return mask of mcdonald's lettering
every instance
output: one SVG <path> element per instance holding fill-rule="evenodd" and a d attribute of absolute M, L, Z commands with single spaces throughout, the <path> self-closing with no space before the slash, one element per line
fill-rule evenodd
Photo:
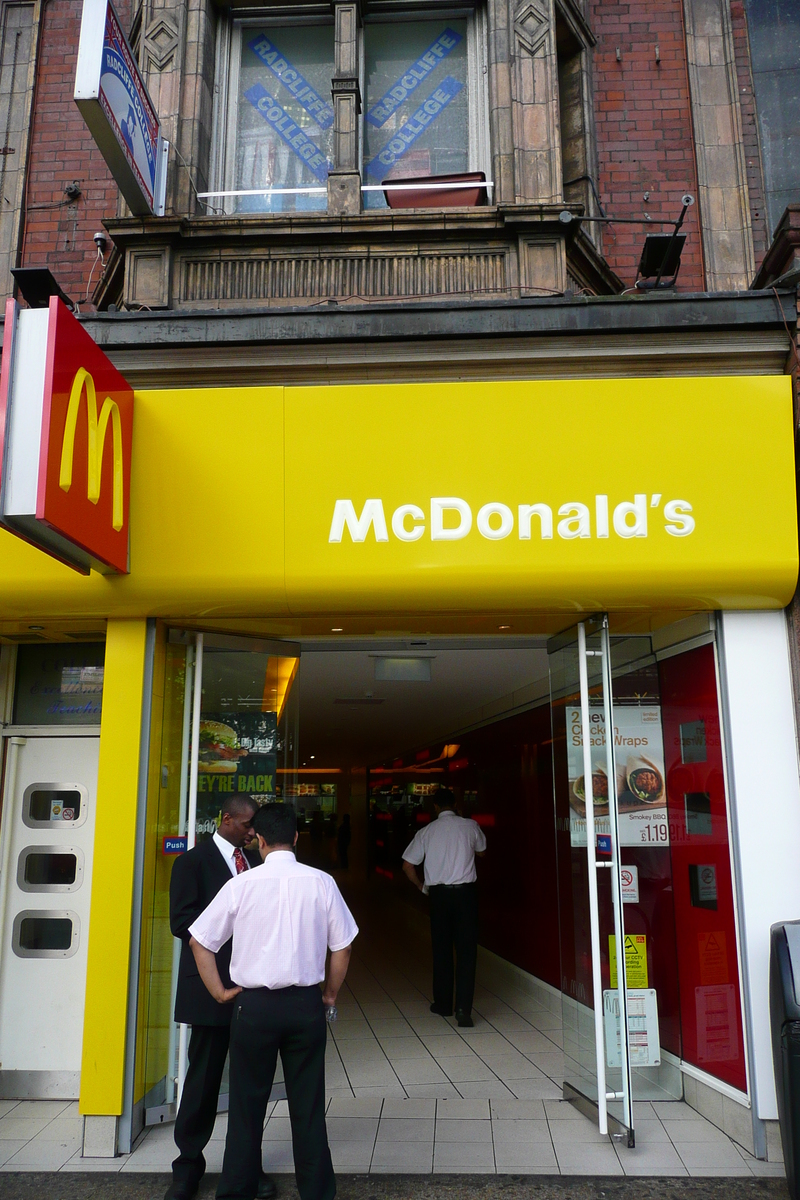
<path fill-rule="evenodd" d="M 104 399 L 98 416 L 97 396 L 93 376 L 82 366 L 76 373 L 72 383 L 67 409 L 62 445 L 58 483 L 61 489 L 68 494 L 73 482 L 73 467 L 76 434 L 80 413 L 82 397 L 86 398 L 87 444 L 87 499 L 96 506 L 101 496 L 103 455 L 106 435 L 110 424 L 112 439 L 112 526 L 117 532 L 124 526 L 124 459 L 122 426 L 118 404 L 108 396 Z"/>

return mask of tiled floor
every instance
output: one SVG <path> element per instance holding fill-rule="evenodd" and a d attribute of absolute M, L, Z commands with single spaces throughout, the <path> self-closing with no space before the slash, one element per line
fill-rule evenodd
<path fill-rule="evenodd" d="M 782 1166 L 758 1162 L 685 1104 L 639 1104 L 636 1113 L 636 1149 L 615 1146 L 569 1104 L 556 1099 L 449 1099 L 335 1095 L 328 1101 L 327 1126 L 335 1168 L 342 1173 L 490 1173 L 591 1175 L 726 1176 L 783 1175 Z M 175 1152 L 171 1125 L 151 1128 L 132 1154 L 111 1160 L 80 1158 L 80 1123 L 75 1105 L 56 1102 L 1 1102 L 0 1111 L 0 1170 L 167 1172 Z M 294 1171 L 286 1101 L 270 1104 L 263 1145 L 265 1170 L 278 1174 Z M 205 1154 L 209 1172 L 221 1170 L 227 1116 L 220 1115 Z"/>
<path fill-rule="evenodd" d="M 472 1030 L 429 1012 L 429 952 L 418 912 L 392 906 L 389 924 L 376 906 L 357 941 L 346 987 L 340 996 L 338 1019 L 331 1029 L 327 1054 L 328 1128 L 335 1168 L 342 1173 L 492 1173 L 594 1175 L 782 1175 L 782 1165 L 759 1162 L 683 1102 L 636 1104 L 636 1149 L 630 1150 L 601 1137 L 595 1126 L 560 1098 L 563 1069 L 559 1014 L 501 979 L 486 965 L 480 970 Z M 175 1155 L 171 1124 L 148 1129 L 132 1154 L 111 1160 L 82 1160 L 76 1103 L 0 1101 L 0 1170 L 107 1170 L 164 1172 Z M 264 1168 L 281 1174 L 294 1170 L 286 1101 L 270 1104 L 264 1135 Z M 206 1153 L 208 1171 L 220 1170 L 227 1118 L 221 1114 Z"/>

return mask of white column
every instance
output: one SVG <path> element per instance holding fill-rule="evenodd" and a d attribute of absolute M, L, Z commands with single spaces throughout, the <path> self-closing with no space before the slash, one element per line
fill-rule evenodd
<path fill-rule="evenodd" d="M 739 921 L 750 1062 L 750 1086 L 755 1115 L 762 1120 L 777 1120 L 769 1019 L 769 966 L 770 926 L 777 921 L 800 919 L 800 776 L 787 627 L 784 611 L 772 612 L 726 612 L 721 616 L 720 659 L 723 716 L 726 724 L 726 741 L 732 826 L 731 831 L 739 907 Z"/>

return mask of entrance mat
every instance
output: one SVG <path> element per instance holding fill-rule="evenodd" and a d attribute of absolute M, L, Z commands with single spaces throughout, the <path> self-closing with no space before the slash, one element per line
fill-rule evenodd
<path fill-rule="evenodd" d="M 398 1175 L 374 1176 L 338 1174 L 337 1200 L 706 1200 L 788 1200 L 789 1195 L 785 1180 L 777 1178 L 682 1178 L 642 1177 L 616 1178 L 526 1175 Z M 162 1200 L 172 1176 L 165 1174 L 88 1172 L 50 1173 L 0 1172 L 0 1200 Z M 293 1176 L 275 1176 L 279 1200 L 299 1200 Z M 205 1176 L 197 1200 L 213 1200 L 218 1176 Z"/>

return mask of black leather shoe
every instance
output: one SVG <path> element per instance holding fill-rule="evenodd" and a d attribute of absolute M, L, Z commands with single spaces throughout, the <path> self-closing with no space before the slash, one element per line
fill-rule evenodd
<path fill-rule="evenodd" d="M 260 1178 L 255 1200 L 270 1200 L 277 1195 L 277 1188 L 272 1178 L 266 1174 L 262 1172 Z"/>
<path fill-rule="evenodd" d="M 448 1017 L 453 1015 L 452 1010 L 445 1009 L 444 1007 L 439 1006 L 434 1003 L 430 1005 L 430 1009 L 431 1013 Z"/>
<path fill-rule="evenodd" d="M 173 1181 L 165 1193 L 164 1200 L 193 1200 L 197 1194 L 199 1186 L 199 1182 L 189 1183 L 184 1181 L 179 1183 Z"/>
<path fill-rule="evenodd" d="M 474 1022 L 469 1013 L 461 1010 L 456 1010 L 456 1016 L 458 1027 L 464 1027 L 469 1028 L 474 1027 Z"/>

